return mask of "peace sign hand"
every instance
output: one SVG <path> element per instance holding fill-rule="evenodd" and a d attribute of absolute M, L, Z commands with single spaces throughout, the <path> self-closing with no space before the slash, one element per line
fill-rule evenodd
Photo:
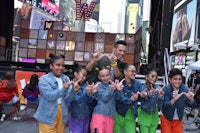
<path fill-rule="evenodd" d="M 80 84 L 81 79 L 76 80 L 78 81 L 72 81 L 73 86 L 73 90 L 74 92 L 78 92 L 78 91 L 80 87 L 79 82 Z"/>
<path fill-rule="evenodd" d="M 87 89 L 86 87 L 87 93 L 92 93 L 93 85 L 94 87 L 94 82 L 90 85 L 87 80 Z"/>
<path fill-rule="evenodd" d="M 117 90 L 122 90 L 124 86 L 123 83 L 123 81 L 126 79 L 122 79 L 119 83 L 119 80 L 115 80 L 115 82 Z"/>

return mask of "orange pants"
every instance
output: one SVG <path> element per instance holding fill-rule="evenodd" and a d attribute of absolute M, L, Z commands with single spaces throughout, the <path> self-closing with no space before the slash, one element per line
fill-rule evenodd
<path fill-rule="evenodd" d="M 161 133 L 183 133 L 183 122 L 180 120 L 174 120 L 170 121 L 166 119 L 162 114 L 160 117 L 161 123 L 160 127 L 161 125 Z"/>
<path fill-rule="evenodd" d="M 39 123 L 39 133 L 64 133 L 65 131 L 65 124 L 63 123 L 62 116 L 62 106 L 60 105 L 58 105 L 58 112 L 55 120 L 53 124 L 54 125 L 48 125 L 44 123 L 40 122 Z"/>

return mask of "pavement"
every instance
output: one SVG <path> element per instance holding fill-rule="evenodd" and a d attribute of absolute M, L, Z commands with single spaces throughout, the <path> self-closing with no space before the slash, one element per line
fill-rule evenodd
<path fill-rule="evenodd" d="M 20 111 L 19 115 L 21 118 L 21 120 L 13 120 L 11 116 L 11 113 L 13 109 L 13 107 L 5 107 L 5 109 L 4 109 L 7 115 L 6 116 L 5 120 L 2 122 L 0 122 L 0 133 L 38 133 L 38 122 L 32 117 L 35 111 L 35 109 L 30 107 L 25 111 Z M 188 117 L 190 118 L 187 119 L 185 114 L 183 119 L 184 123 L 184 129 L 183 133 L 200 133 L 200 129 L 198 129 L 198 128 L 194 122 L 196 119 Z M 69 133 L 69 131 L 67 127 L 65 133 Z M 161 133 L 158 129 L 156 133 Z"/>

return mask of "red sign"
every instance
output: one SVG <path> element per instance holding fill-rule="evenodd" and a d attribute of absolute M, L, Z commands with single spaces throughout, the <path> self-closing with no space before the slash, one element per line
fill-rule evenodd
<path fill-rule="evenodd" d="M 57 13 L 55 14 L 59 14 L 59 5 L 57 5 L 49 0 L 42 0 L 42 7 L 46 7 L 47 10 L 52 10 L 50 11 Z"/>

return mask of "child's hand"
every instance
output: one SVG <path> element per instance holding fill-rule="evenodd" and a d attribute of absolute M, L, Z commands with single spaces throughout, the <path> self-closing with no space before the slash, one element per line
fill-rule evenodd
<path fill-rule="evenodd" d="M 64 84 L 64 88 L 67 89 L 68 89 L 71 84 L 71 82 L 66 80 L 66 82 Z"/>
<path fill-rule="evenodd" d="M 145 98 L 147 96 L 147 92 L 145 91 L 143 91 L 139 93 L 141 98 Z"/>
<path fill-rule="evenodd" d="M 82 79 L 78 79 L 78 80 L 74 82 L 75 81 L 72 81 L 73 87 L 73 91 L 77 92 L 78 91 L 80 87 L 79 83 L 81 80 Z"/>
<path fill-rule="evenodd" d="M 86 87 L 87 93 L 92 93 L 93 85 L 94 87 L 94 82 L 90 85 L 87 81 L 87 89 Z"/>
<path fill-rule="evenodd" d="M 184 93 L 185 95 L 185 92 L 183 92 L 179 94 L 177 93 L 179 92 L 173 91 L 173 98 L 175 101 L 179 99 Z"/>
<path fill-rule="evenodd" d="M 117 90 L 122 90 L 124 86 L 123 85 L 123 81 L 126 79 L 122 79 L 119 83 L 119 80 L 115 80 L 115 82 Z"/>
<path fill-rule="evenodd" d="M 194 93 L 190 92 L 186 93 L 185 92 L 186 97 L 191 101 L 193 101 Z"/>
<path fill-rule="evenodd" d="M 131 99 L 133 103 L 135 101 L 138 99 L 138 93 L 132 93 Z"/>
<path fill-rule="evenodd" d="M 162 87 L 162 88 L 158 90 L 158 93 L 159 97 L 163 97 L 164 96 L 164 92 L 163 88 L 165 87 Z"/>
<path fill-rule="evenodd" d="M 92 94 L 95 94 L 98 90 L 99 89 L 98 86 L 99 83 L 98 83 L 94 85 L 92 89 Z"/>

